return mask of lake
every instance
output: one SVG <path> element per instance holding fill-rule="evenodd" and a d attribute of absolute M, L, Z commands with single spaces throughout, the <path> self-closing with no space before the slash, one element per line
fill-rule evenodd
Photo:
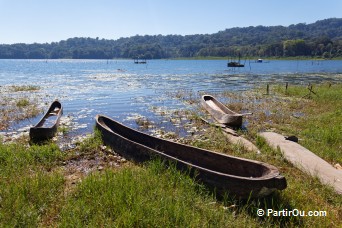
<path fill-rule="evenodd" d="M 174 130 L 178 126 L 169 122 L 171 113 L 180 110 L 194 108 L 183 101 L 182 96 L 195 96 L 192 98 L 199 99 L 199 93 L 215 94 L 224 91 L 244 91 L 259 86 L 263 86 L 267 83 L 272 84 L 289 82 L 291 84 L 304 84 L 328 81 L 333 82 L 342 82 L 342 61 L 310 61 L 306 60 L 296 61 L 284 61 L 278 60 L 261 63 L 256 63 L 252 61 L 245 61 L 245 68 L 228 68 L 226 60 L 148 60 L 146 64 L 134 64 L 133 60 L 0 60 L 0 85 L 34 85 L 42 88 L 35 94 L 42 96 L 44 101 L 42 105 L 45 109 L 55 98 L 62 102 L 64 109 L 63 117 L 71 122 L 69 135 L 79 135 L 93 132 L 95 114 L 104 114 L 135 128 L 137 127 L 136 118 L 141 117 L 146 118 L 160 128 Z M 39 120 L 43 113 L 38 117 L 12 124 L 8 131 L 25 131 Z"/>

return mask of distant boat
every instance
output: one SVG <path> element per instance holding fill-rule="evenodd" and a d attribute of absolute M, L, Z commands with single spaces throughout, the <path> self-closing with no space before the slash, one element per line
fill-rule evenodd
<path fill-rule="evenodd" d="M 146 59 L 142 59 L 136 58 L 135 60 L 134 58 L 134 63 L 137 64 L 146 64 L 147 63 Z"/>
<path fill-rule="evenodd" d="M 255 59 L 255 63 L 268 63 L 271 61 L 267 60 L 265 60 L 260 58 L 256 60 Z"/>
<path fill-rule="evenodd" d="M 49 139 L 53 137 L 57 131 L 57 129 L 63 110 L 61 103 L 59 101 L 55 100 L 50 106 L 48 110 L 42 118 L 35 126 L 30 128 L 29 135 L 31 140 L 34 141 L 39 141 Z"/>
<path fill-rule="evenodd" d="M 239 62 L 228 62 L 227 65 L 229 67 L 244 67 L 244 64 L 242 64 Z"/>
<path fill-rule="evenodd" d="M 240 61 L 241 56 L 239 52 L 238 61 L 237 62 L 235 61 L 228 62 L 227 65 L 229 67 L 244 67 L 244 64 L 241 64 Z"/>
<path fill-rule="evenodd" d="M 114 120 L 102 115 L 96 115 L 96 127 L 100 130 L 102 137 L 104 143 L 126 158 L 139 163 L 155 158 L 159 158 L 165 161 L 171 161 L 176 162 L 176 167 L 181 170 L 189 171 L 189 169 L 196 179 L 211 188 L 216 190 L 219 195 L 224 195 L 227 191 L 241 199 L 256 198 L 266 196 L 277 190 L 283 190 L 288 186 L 285 177 L 281 176 L 277 168 L 269 164 L 257 161 L 231 156 L 224 154 L 194 147 L 154 137 L 130 128 Z"/>

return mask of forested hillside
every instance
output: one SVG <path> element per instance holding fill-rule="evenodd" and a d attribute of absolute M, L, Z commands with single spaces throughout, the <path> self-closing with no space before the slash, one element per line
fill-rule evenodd
<path fill-rule="evenodd" d="M 136 36 L 114 40 L 110 40 L 95 38 L 72 38 L 58 42 L 40 44 L 36 43 L 32 44 L 24 44 L 22 43 L 9 45 L 5 44 L 0 45 L 0 58 L 19 59 L 54 59 L 61 58 L 84 59 L 140 58 L 153 59 L 168 58 L 191 57 L 202 57 L 215 56 L 220 57 L 235 56 L 239 53 L 244 56 L 263 57 L 291 57 L 300 56 L 329 58 L 342 57 L 342 19 L 333 18 L 323 20 L 310 24 L 302 24 L 291 25 L 287 27 L 281 26 L 262 26 L 239 28 L 232 28 L 212 34 L 201 34 L 181 36 L 182 35 L 172 35 Z"/>

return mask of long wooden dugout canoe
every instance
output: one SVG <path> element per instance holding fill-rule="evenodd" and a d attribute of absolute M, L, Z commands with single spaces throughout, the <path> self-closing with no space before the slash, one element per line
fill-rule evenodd
<path fill-rule="evenodd" d="M 56 100 L 50 105 L 50 106 L 46 113 L 44 115 L 41 119 L 35 126 L 30 128 L 30 133 L 29 131 L 30 139 L 33 141 L 39 141 L 49 139 L 53 137 L 57 131 L 57 130 L 61 116 L 63 112 L 63 108 L 60 102 Z"/>
<path fill-rule="evenodd" d="M 210 95 L 203 95 L 201 99 L 201 103 L 203 107 L 207 110 L 218 123 L 223 124 L 234 127 L 241 127 L 243 114 L 239 114 L 231 110 L 224 105 L 220 102 L 214 97 Z"/>
<path fill-rule="evenodd" d="M 157 157 L 167 161 L 175 161 L 178 169 L 183 170 L 190 170 L 190 174 L 194 175 L 197 180 L 205 184 L 211 189 L 215 189 L 216 193 L 220 195 L 226 193 L 234 195 L 240 199 L 262 197 L 268 195 L 276 190 L 281 190 L 285 189 L 287 185 L 285 177 L 281 176 L 277 168 L 271 165 L 261 162 L 231 156 L 207 150 L 181 144 L 151 136 L 128 127 L 108 117 L 101 115 L 96 115 L 96 127 L 100 130 L 104 143 L 113 148 L 113 150 L 129 160 L 140 163 Z"/>

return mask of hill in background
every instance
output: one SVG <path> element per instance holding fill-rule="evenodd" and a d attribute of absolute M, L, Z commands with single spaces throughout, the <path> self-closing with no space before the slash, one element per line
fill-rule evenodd
<path fill-rule="evenodd" d="M 241 28 L 232 28 L 212 34 L 201 34 L 181 36 L 182 35 L 155 35 L 135 36 L 114 40 L 110 40 L 95 38 L 72 38 L 58 42 L 40 44 L 36 43 L 32 44 L 21 44 L 23 43 L 8 45 L 4 44 L 0 45 L 0 58 L 7 59 L 57 59 L 61 58 L 84 59 L 139 58 L 153 59 L 168 58 L 207 57 L 220 57 L 237 56 L 239 52 L 242 56 L 259 57 L 291 57 L 300 56 L 326 58 L 331 58 L 342 57 L 342 19 L 336 18 L 321 20 L 311 24 L 302 23 L 286 27 L 282 26 L 253 26 Z"/>

